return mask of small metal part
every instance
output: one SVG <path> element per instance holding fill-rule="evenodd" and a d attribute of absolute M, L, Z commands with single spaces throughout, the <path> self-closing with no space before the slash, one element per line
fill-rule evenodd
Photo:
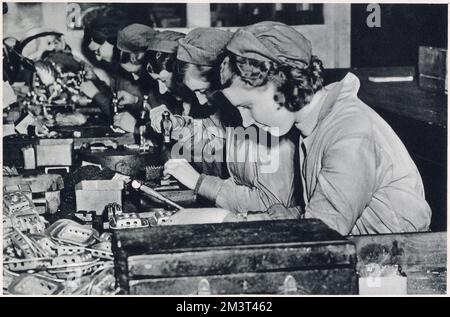
<path fill-rule="evenodd" d="M 112 204 L 108 204 L 105 209 L 106 211 L 107 220 L 109 221 L 111 219 L 115 217 L 123 214 L 122 208 L 119 204 L 115 203 L 110 203 Z"/>
<path fill-rule="evenodd" d="M 134 213 L 128 213 L 120 215 L 119 215 L 111 219 L 109 223 L 110 230 L 132 229 L 149 227 L 149 223 L 147 219 L 140 218 L 138 214 Z"/>
<path fill-rule="evenodd" d="M 8 292 L 12 294 L 33 295 L 55 295 L 63 290 L 63 285 L 43 276 L 27 274 L 22 275 L 16 280 L 8 287 Z"/>
<path fill-rule="evenodd" d="M 84 211 L 78 211 L 73 214 L 73 215 L 77 218 L 84 222 L 93 222 L 95 218 L 95 211 L 88 211 L 90 212 Z"/>
<path fill-rule="evenodd" d="M 80 225 L 73 221 L 68 219 L 61 219 L 52 224 L 47 230 L 47 234 L 53 239 L 60 242 L 72 244 L 79 246 L 87 246 L 93 243 L 98 235 L 98 233 L 95 229 L 85 226 Z"/>
<path fill-rule="evenodd" d="M 10 271 L 15 272 L 26 272 L 32 270 L 43 270 L 51 265 L 51 258 L 32 258 L 30 259 L 23 259 L 4 261 L 3 263 Z"/>
<path fill-rule="evenodd" d="M 20 232 L 27 232 L 32 234 L 43 233 L 45 230 L 45 225 L 38 213 L 33 209 L 25 209 L 10 216 L 11 223 L 13 227 L 17 228 Z"/>
<path fill-rule="evenodd" d="M 167 221 L 168 221 L 170 217 L 175 213 L 170 211 L 164 210 L 157 210 L 154 214 L 152 218 L 150 218 L 150 225 L 153 226 L 158 226 L 163 224 Z"/>
<path fill-rule="evenodd" d="M 3 197 L 3 202 L 4 206 L 9 213 L 14 213 L 26 208 L 30 208 L 34 206 L 33 205 L 32 203 L 29 199 L 22 191 L 18 190 L 19 191 L 9 192 L 4 192 Z"/>
<path fill-rule="evenodd" d="M 146 179 L 146 180 L 151 181 L 157 180 L 161 178 L 163 171 L 164 167 L 161 165 L 151 165 L 145 167 Z"/>
<path fill-rule="evenodd" d="M 91 254 L 86 252 L 84 253 L 63 255 L 61 255 L 52 259 L 51 266 L 52 268 L 57 267 L 64 267 L 68 264 L 77 264 L 89 262 L 93 260 L 93 258 Z"/>

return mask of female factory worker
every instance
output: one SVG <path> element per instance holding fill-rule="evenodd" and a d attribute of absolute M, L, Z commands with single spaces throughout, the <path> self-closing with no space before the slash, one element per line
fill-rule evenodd
<path fill-rule="evenodd" d="M 186 135 L 193 137 L 192 146 L 202 145 L 202 155 L 220 152 L 226 139 L 226 161 L 230 177 L 225 179 L 215 176 L 200 174 L 185 160 L 179 159 L 173 159 L 168 161 L 165 166 L 165 173 L 173 176 L 189 188 L 194 189 L 199 194 L 211 200 L 219 207 L 241 214 L 265 212 L 273 205 L 278 204 L 291 207 L 296 202 L 293 193 L 294 176 L 291 172 L 293 168 L 293 156 L 295 152 L 295 145 L 285 137 L 281 139 L 278 146 L 267 147 L 261 144 L 254 138 L 239 138 L 235 129 L 224 129 L 241 122 L 226 122 L 227 118 L 220 115 L 234 109 L 232 107 L 227 109 L 226 99 L 210 92 L 219 77 L 218 69 L 214 66 L 219 65 L 217 59 L 231 36 L 228 32 L 215 29 L 199 28 L 192 31 L 179 41 L 177 56 L 178 69 L 185 85 L 195 92 L 201 102 L 208 102 L 208 96 L 213 96 L 209 101 L 214 103 L 221 102 L 218 106 L 218 115 L 203 120 L 175 117 L 174 122 L 173 136 L 183 135 L 180 142 L 184 142 Z M 267 161 L 275 158 L 279 159 L 277 166 L 269 172 L 265 170 Z"/>
<path fill-rule="evenodd" d="M 173 77 L 173 68 L 175 64 L 178 40 L 185 37 L 184 33 L 173 31 L 162 31 L 155 34 L 149 41 L 146 54 L 147 63 L 146 70 L 151 78 L 158 83 L 159 93 L 165 96 L 163 103 L 167 106 L 171 113 L 186 115 L 196 118 L 206 118 L 208 114 L 204 107 L 199 105 L 195 96 L 186 86 L 177 83 Z M 114 125 L 126 131 L 132 131 L 136 129 L 136 119 L 127 112 L 123 112 L 116 116 Z"/>
<path fill-rule="evenodd" d="M 304 212 L 305 218 L 317 218 L 344 235 L 422 231 L 428 230 L 431 214 L 430 208 L 424 198 L 423 184 L 417 168 L 399 138 L 384 120 L 357 97 L 359 86 L 358 78 L 350 73 L 341 81 L 322 88 L 322 64 L 312 53 L 311 43 L 306 38 L 289 26 L 274 22 L 262 22 L 237 31 L 227 46 L 229 53 L 222 65 L 222 77 L 226 88 L 222 93 L 241 111 L 246 125 L 255 123 L 262 127 L 278 129 L 279 135 L 284 135 L 294 124 L 301 133 L 300 161 L 302 165 L 303 190 L 306 206 Z M 297 209 L 279 208 L 285 211 L 286 217 L 299 217 Z"/>
<path fill-rule="evenodd" d="M 167 95 L 173 95 L 177 101 L 182 103 L 182 114 L 191 116 L 195 118 L 203 118 L 209 116 L 210 114 L 205 107 L 200 106 L 194 94 L 183 84 L 178 83 L 174 78 L 174 68 L 176 60 L 176 56 L 178 45 L 178 41 L 186 36 L 186 34 L 173 31 L 163 31 L 156 34 L 150 41 L 148 49 L 148 61 L 147 70 L 152 78 L 158 82 L 159 88 L 159 93 Z"/>
<path fill-rule="evenodd" d="M 152 101 L 157 98 L 151 93 L 155 85 L 150 77 L 140 76 L 143 61 L 148 40 L 157 32 L 148 26 L 141 24 L 132 24 L 122 28 L 123 24 L 103 17 L 95 19 L 88 27 L 87 34 L 90 38 L 88 49 L 95 54 L 95 58 L 101 63 L 111 76 L 111 84 L 107 85 L 96 78 L 94 80 L 83 82 L 81 90 L 84 94 L 93 99 L 94 103 L 101 107 L 108 118 L 112 115 L 111 103 L 114 91 L 116 92 L 119 100 L 119 105 L 128 105 L 135 106 L 139 104 L 144 94 L 150 94 Z"/>

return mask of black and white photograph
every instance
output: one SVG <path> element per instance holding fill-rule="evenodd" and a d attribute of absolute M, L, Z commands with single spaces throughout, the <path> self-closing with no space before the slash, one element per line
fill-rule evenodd
<path fill-rule="evenodd" d="M 2 189 L 2 294 L 9 296 L 178 296 L 172 311 L 273 311 L 271 298 L 316 295 L 386 296 L 447 295 L 447 145 L 448 3 L 384 3 L 206 2 L 3 2 L 2 27 Z M 252 306 L 229 301 L 217 306 L 192 306 L 186 297 L 252 296 Z"/>

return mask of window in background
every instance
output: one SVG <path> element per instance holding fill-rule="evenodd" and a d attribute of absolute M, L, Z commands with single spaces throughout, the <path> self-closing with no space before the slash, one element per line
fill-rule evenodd
<path fill-rule="evenodd" d="M 229 4 L 211 3 L 211 26 L 218 27 L 224 27 L 243 26 L 266 20 L 277 21 L 290 25 L 320 24 L 324 24 L 323 9 L 323 4 L 289 3 L 243 3 Z"/>

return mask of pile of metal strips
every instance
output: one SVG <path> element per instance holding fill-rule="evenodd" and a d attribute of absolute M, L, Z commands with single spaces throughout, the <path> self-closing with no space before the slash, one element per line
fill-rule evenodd
<path fill-rule="evenodd" d="M 83 225 L 68 219 L 60 219 L 49 226 L 45 219 L 38 214 L 30 198 L 26 196 L 24 192 L 19 190 L 3 193 L 3 294 L 12 294 L 55 295 L 57 294 L 98 295 L 116 294 L 120 291 L 115 288 L 113 257 L 111 250 L 111 234 L 107 232 L 101 234 L 89 225 Z"/>

